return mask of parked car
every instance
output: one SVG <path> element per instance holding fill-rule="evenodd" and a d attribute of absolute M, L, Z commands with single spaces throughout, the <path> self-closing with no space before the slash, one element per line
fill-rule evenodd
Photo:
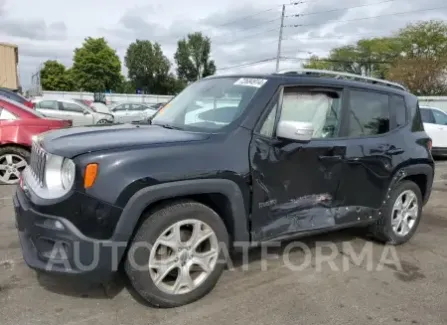
<path fill-rule="evenodd" d="M 447 154 L 447 113 L 439 108 L 427 106 L 420 106 L 421 115 L 425 130 L 431 138 L 433 143 L 432 154 L 435 156 L 441 156 Z"/>
<path fill-rule="evenodd" d="M 6 88 L 1 88 L 0 86 L 0 96 L 5 97 L 16 102 L 17 102 L 30 108 L 32 108 L 34 107 L 32 101 L 31 101 L 20 94 L 16 92 L 10 90 Z"/>
<path fill-rule="evenodd" d="M 71 121 L 47 118 L 40 113 L 35 111 L 26 106 L 2 96 L 0 96 L 0 184 L 15 184 L 19 181 L 19 176 L 29 160 L 32 140 L 32 137 L 46 131 L 63 128 L 71 126 Z"/>
<path fill-rule="evenodd" d="M 137 103 L 120 103 L 110 108 L 110 110 L 113 114 L 116 122 L 127 123 L 134 121 L 142 120 L 148 118 L 156 113 L 157 109 L 153 108 L 149 105 Z"/>
<path fill-rule="evenodd" d="M 35 100 L 35 109 L 46 116 L 72 120 L 74 126 L 78 126 L 98 124 L 106 124 L 113 123 L 114 119 L 113 115 L 109 113 L 97 112 L 88 106 L 78 101 L 67 99 L 53 100 L 43 99 Z"/>
<path fill-rule="evenodd" d="M 213 289 L 225 267 L 226 248 L 234 250 L 269 241 L 351 227 L 361 227 L 378 241 L 392 245 L 403 244 L 412 238 L 421 219 L 422 211 L 431 194 L 434 172 L 430 138 L 424 130 L 416 97 L 399 84 L 340 72 L 301 70 L 273 74 L 210 76 L 188 86 L 166 105 L 145 125 L 122 124 L 109 127 L 93 127 L 54 131 L 44 136 L 35 144 L 30 167 L 23 172 L 23 180 L 14 197 L 15 212 L 24 259 L 30 267 L 48 272 L 75 275 L 92 282 L 107 282 L 119 265 L 123 265 L 133 287 L 149 304 L 160 307 L 181 306 L 202 298 Z M 199 120 L 185 121 L 186 114 L 202 108 L 207 103 L 214 103 L 211 110 L 200 113 Z M 57 244 L 57 259 L 50 258 Z"/>

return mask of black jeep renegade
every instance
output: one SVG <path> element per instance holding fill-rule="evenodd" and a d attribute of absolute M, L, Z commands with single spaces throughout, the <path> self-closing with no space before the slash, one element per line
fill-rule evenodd
<path fill-rule="evenodd" d="M 302 70 L 265 75 L 212 76 L 190 85 L 146 122 L 106 126 L 85 127 L 51 131 L 35 139 L 29 165 L 23 173 L 14 198 L 15 212 L 24 259 L 31 268 L 42 271 L 81 276 L 84 280 L 104 282 L 122 265 L 136 291 L 152 305 L 163 307 L 181 306 L 203 297 L 215 286 L 225 266 L 223 248 L 235 249 L 245 243 L 258 243 L 288 237 L 362 225 L 378 241 L 397 245 L 408 241 L 414 234 L 420 221 L 422 208 L 430 196 L 435 166 L 431 154 L 431 141 L 423 129 L 417 98 L 395 83 L 336 72 Z"/>

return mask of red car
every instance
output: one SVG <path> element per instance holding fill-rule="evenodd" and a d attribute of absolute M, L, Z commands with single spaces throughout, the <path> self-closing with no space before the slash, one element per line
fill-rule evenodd
<path fill-rule="evenodd" d="M 63 128 L 72 126 L 72 120 L 64 120 L 46 117 L 40 113 L 24 105 L 2 96 L 0 96 L 0 184 L 16 184 L 19 180 L 20 173 L 26 166 L 30 156 L 30 150 L 33 136 L 49 130 Z"/>

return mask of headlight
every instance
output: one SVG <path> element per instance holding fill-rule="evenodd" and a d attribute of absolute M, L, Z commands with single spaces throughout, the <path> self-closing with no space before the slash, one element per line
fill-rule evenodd
<path fill-rule="evenodd" d="M 65 158 L 63 161 L 61 171 L 61 177 L 62 187 L 65 189 L 69 189 L 73 186 L 75 173 L 75 166 L 74 162 L 70 159 Z"/>
<path fill-rule="evenodd" d="M 70 159 L 55 155 L 49 154 L 47 159 L 45 171 L 45 182 L 49 193 L 53 194 L 50 196 L 58 197 L 62 196 L 68 192 L 72 187 L 74 182 L 75 176 L 75 166 L 74 162 Z"/>

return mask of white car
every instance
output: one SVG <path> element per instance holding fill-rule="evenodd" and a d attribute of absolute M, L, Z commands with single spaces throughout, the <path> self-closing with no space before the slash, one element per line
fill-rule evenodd
<path fill-rule="evenodd" d="M 80 126 L 98 124 L 107 124 L 115 122 L 112 114 L 108 113 L 98 112 L 80 102 L 75 100 L 65 99 L 56 100 L 50 99 L 42 99 L 34 99 L 33 102 L 36 110 L 46 116 L 49 117 L 72 120 L 73 126 Z"/>
<path fill-rule="evenodd" d="M 420 110 L 425 131 L 431 137 L 432 141 L 432 152 L 433 156 L 443 155 L 447 154 L 447 113 L 443 110 L 439 108 L 435 107 L 425 106 L 420 106 Z"/>
<path fill-rule="evenodd" d="M 112 112 L 115 118 L 115 122 L 124 123 L 129 123 L 134 121 L 138 121 L 149 118 L 151 116 L 156 113 L 157 109 L 150 106 L 151 105 L 136 103 L 119 103 L 110 108 L 110 112 Z"/>

